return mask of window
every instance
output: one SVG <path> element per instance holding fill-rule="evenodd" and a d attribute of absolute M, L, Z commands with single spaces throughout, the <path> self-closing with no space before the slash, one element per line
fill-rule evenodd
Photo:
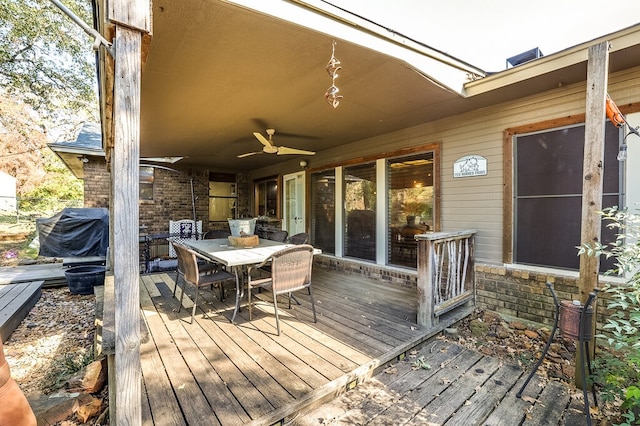
<path fill-rule="evenodd" d="M 226 221 L 230 218 L 235 219 L 236 215 L 236 207 L 237 199 L 235 175 L 231 174 L 214 173 L 210 173 L 209 178 L 209 221 Z"/>
<path fill-rule="evenodd" d="M 311 244 L 320 249 L 325 253 L 335 254 L 335 171 L 333 170 L 312 173 L 310 177 L 310 207 L 311 211 L 310 226 L 310 238 Z"/>
<path fill-rule="evenodd" d="M 148 167 L 144 166 L 139 168 L 139 200 L 153 200 L 154 167 Z"/>
<path fill-rule="evenodd" d="M 272 218 L 277 218 L 279 214 L 278 190 L 277 177 L 273 177 L 268 179 L 254 182 L 255 212 L 257 216 Z"/>
<path fill-rule="evenodd" d="M 582 197 L 582 181 L 585 129 L 584 124 L 532 134 L 515 136 L 514 229 L 514 261 L 518 263 L 574 269 L 580 269 L 576 246 L 580 245 Z M 607 125 L 605 132 L 605 152 L 602 208 L 622 205 L 621 167 L 616 158 L 620 141 L 620 131 L 613 126 Z M 614 233 L 602 226 L 601 242 L 606 243 L 615 239 Z M 614 259 L 601 259 L 601 271 L 612 268 Z"/>
<path fill-rule="evenodd" d="M 346 256 L 376 261 L 376 163 L 369 163 L 344 168 L 344 199 L 346 223 L 344 245 L 344 252 Z"/>
<path fill-rule="evenodd" d="M 433 175 L 433 152 L 387 160 L 387 176 L 389 237 L 388 244 L 388 263 L 402 266 L 417 267 L 417 243 L 413 236 L 433 229 L 434 184 Z"/>

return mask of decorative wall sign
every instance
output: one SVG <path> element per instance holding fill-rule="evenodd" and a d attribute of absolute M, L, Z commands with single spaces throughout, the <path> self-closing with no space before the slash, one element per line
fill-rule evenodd
<path fill-rule="evenodd" d="M 469 155 L 460 158 L 454 162 L 453 168 L 454 178 L 478 176 L 487 175 L 487 160 L 485 157 L 478 155 Z"/>

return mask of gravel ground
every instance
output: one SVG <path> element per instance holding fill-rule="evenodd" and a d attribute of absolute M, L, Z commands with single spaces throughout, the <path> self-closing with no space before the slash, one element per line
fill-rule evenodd
<path fill-rule="evenodd" d="M 65 287 L 59 288 L 43 289 L 41 298 L 4 345 L 5 355 L 9 364 L 12 376 L 26 395 L 30 396 L 51 393 L 60 387 L 69 376 L 92 360 L 95 326 L 95 295 L 74 295 Z"/>

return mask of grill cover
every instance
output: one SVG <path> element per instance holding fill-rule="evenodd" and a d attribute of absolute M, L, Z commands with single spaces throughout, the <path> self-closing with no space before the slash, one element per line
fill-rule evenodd
<path fill-rule="evenodd" d="M 39 256 L 57 257 L 106 256 L 109 238 L 109 214 L 106 208 L 66 208 L 50 218 L 35 219 L 38 232 L 40 245 Z"/>

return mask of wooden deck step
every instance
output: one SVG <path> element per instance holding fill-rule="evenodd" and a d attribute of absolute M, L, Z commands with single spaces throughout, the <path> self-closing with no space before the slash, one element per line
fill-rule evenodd
<path fill-rule="evenodd" d="M 3 342 L 7 340 L 13 332 L 26 316 L 40 298 L 43 281 L 32 281 L 28 282 L 0 285 L 0 337 Z"/>
<path fill-rule="evenodd" d="M 10 267 L 4 267 L 0 268 L 0 285 L 22 282 L 41 281 L 43 282 L 42 288 L 65 286 L 66 280 L 62 263 L 49 263 L 47 264 L 25 265 Z"/>

